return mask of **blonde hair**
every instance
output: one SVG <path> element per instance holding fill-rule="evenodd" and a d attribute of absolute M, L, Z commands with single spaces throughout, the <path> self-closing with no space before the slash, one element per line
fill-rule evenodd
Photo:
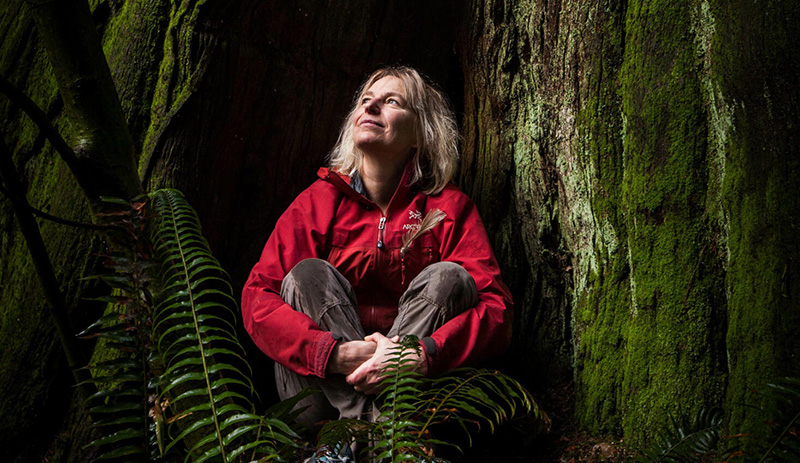
<path fill-rule="evenodd" d="M 364 95 L 374 83 L 384 77 L 391 76 L 399 78 L 403 82 L 409 107 L 416 116 L 417 147 L 413 156 L 414 169 L 411 184 L 418 184 L 425 194 L 434 194 L 440 192 L 455 175 L 458 162 L 458 146 L 459 136 L 454 115 L 444 94 L 427 82 L 416 70 L 406 67 L 388 67 L 376 71 L 368 77 L 359 89 L 352 109 L 347 116 L 340 131 L 338 140 L 330 154 L 330 167 L 345 175 L 352 175 L 359 171 L 364 153 L 356 147 L 353 140 L 353 119 Z"/>

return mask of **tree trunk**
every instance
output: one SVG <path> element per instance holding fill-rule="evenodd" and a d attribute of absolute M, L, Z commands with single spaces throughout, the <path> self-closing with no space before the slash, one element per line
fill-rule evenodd
<path fill-rule="evenodd" d="M 99 209 L 101 197 L 106 196 L 129 199 L 143 193 L 135 168 L 133 144 L 100 42 L 88 3 L 84 0 L 64 0 L 56 2 L 31 3 L 31 11 L 37 26 L 37 32 L 48 55 L 70 125 L 73 150 L 77 155 L 75 159 L 65 159 L 94 209 Z"/>
<path fill-rule="evenodd" d="M 787 41 L 799 18 L 796 5 L 777 1 L 757 12 L 743 2 L 668 1 L 517 2 L 475 1 L 463 48 L 466 92 L 464 188 L 477 200 L 495 236 L 505 275 L 514 289 L 518 309 L 513 357 L 520 360 L 531 381 L 548 383 L 569 375 L 575 380 L 576 417 L 587 430 L 624 435 L 627 441 L 642 445 L 667 422 L 668 414 L 679 415 L 704 407 L 725 405 L 733 433 L 752 428 L 757 418 L 750 406 L 757 403 L 749 389 L 778 374 L 797 374 L 797 342 L 786 327 L 797 326 L 798 298 L 796 288 L 798 187 L 789 180 L 798 173 L 796 91 L 798 54 Z"/>

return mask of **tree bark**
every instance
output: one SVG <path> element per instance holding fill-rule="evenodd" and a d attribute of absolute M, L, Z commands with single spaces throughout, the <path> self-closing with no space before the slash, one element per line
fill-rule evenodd
<path fill-rule="evenodd" d="M 85 0 L 62 0 L 31 3 L 32 14 L 37 26 L 37 31 L 50 60 L 71 128 L 73 150 L 77 153 L 77 162 L 70 162 L 70 168 L 93 206 L 98 208 L 102 195 L 129 199 L 143 193 L 135 168 L 133 144 L 108 67 L 88 4 Z"/>
<path fill-rule="evenodd" d="M 553 378 L 574 376 L 577 420 L 590 431 L 624 435 L 626 441 L 643 445 L 666 424 L 668 415 L 688 414 L 703 407 L 726 406 L 732 432 L 752 428 L 759 419 L 750 405 L 758 402 L 749 389 L 778 374 L 797 374 L 797 343 L 785 330 L 798 320 L 797 296 L 791 291 L 797 258 L 796 219 L 798 188 L 787 180 L 797 173 L 794 93 L 798 53 L 787 47 L 788 30 L 797 24 L 798 10 L 788 2 L 774 2 L 758 13 L 745 4 L 692 1 L 505 2 L 474 1 L 463 49 L 466 90 L 465 164 L 461 180 L 493 225 L 502 264 L 519 303 L 514 350 L 533 379 L 552 385 Z"/>
<path fill-rule="evenodd" d="M 24 195 L 24 191 L 18 179 L 18 174 L 11 157 L 11 153 L 4 140 L 0 139 L 0 179 L 7 188 L 9 194 L 8 198 L 12 204 L 16 218 L 35 267 L 38 278 L 50 311 L 61 346 L 76 384 L 80 384 L 84 398 L 88 398 L 91 390 L 86 384 L 81 383 L 92 378 L 81 368 L 86 364 L 73 337 L 75 330 L 67 314 L 67 308 L 43 240 L 37 224 Z"/>

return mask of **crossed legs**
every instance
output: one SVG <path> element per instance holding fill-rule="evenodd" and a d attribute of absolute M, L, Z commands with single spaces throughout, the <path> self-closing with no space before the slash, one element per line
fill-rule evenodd
<path fill-rule="evenodd" d="M 386 337 L 402 336 L 412 334 L 421 338 L 428 336 L 454 316 L 476 305 L 477 301 L 477 291 L 473 279 L 460 265 L 449 262 L 440 262 L 428 266 L 413 280 L 399 301 L 398 314 Z M 282 298 L 296 310 L 309 315 L 315 323 L 323 329 L 341 336 L 341 341 L 361 341 L 366 336 L 358 317 L 356 300 L 351 285 L 329 262 L 319 259 L 306 259 L 297 264 L 284 279 L 281 290 Z M 281 399 L 290 398 L 307 387 L 322 391 L 303 400 L 299 405 L 308 407 L 298 418 L 300 422 L 310 425 L 325 420 L 345 418 L 357 418 L 366 419 L 370 418 L 372 398 L 355 390 L 342 375 L 332 375 L 323 379 L 309 376 L 300 376 L 276 362 L 275 367 L 277 387 Z"/>

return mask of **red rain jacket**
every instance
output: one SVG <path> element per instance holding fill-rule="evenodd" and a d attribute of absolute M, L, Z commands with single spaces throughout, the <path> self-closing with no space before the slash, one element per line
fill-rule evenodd
<path fill-rule="evenodd" d="M 427 352 L 429 376 L 504 352 L 511 338 L 512 304 L 508 289 L 501 281 L 499 268 L 474 203 L 451 183 L 439 194 L 427 195 L 407 185 L 412 169 L 407 167 L 384 217 L 379 207 L 349 186 L 350 179 L 326 168 L 319 169 L 319 179 L 299 195 L 279 219 L 243 289 L 242 308 L 245 327 L 259 348 L 274 360 L 299 374 L 324 377 L 328 359 L 336 342 L 329 331 L 324 331 L 306 315 L 296 311 L 279 297 L 282 279 L 297 263 L 306 258 L 320 258 L 329 261 L 352 284 L 358 303 L 358 311 L 365 333 L 379 332 L 386 334 L 396 316 L 398 301 L 410 282 L 427 265 L 441 261 L 458 263 L 475 279 L 479 304 L 449 321 L 431 335 L 436 347 L 435 352 Z M 430 231 L 419 236 L 401 258 L 402 237 L 429 211 L 437 208 L 446 213 L 446 217 Z"/>

